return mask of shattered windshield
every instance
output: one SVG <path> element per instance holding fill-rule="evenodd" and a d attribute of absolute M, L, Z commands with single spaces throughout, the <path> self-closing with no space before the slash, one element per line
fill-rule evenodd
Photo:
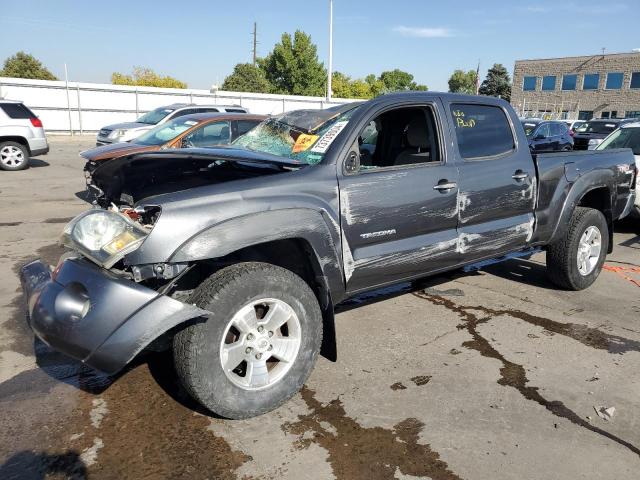
<path fill-rule="evenodd" d="M 359 104 L 350 104 L 323 110 L 299 110 L 286 113 L 266 120 L 247 133 L 234 141 L 233 145 L 255 151 L 262 152 L 287 158 L 303 164 L 315 165 L 321 162 L 330 145 L 347 124 Z"/>

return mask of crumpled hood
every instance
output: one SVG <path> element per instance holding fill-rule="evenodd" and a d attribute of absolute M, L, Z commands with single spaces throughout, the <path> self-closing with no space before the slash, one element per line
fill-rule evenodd
<path fill-rule="evenodd" d="M 89 161 L 100 161 L 109 160 L 127 155 L 149 151 L 153 151 L 159 149 L 159 146 L 151 146 L 135 144 L 136 143 L 120 142 L 89 149 L 81 152 L 79 155 Z"/>

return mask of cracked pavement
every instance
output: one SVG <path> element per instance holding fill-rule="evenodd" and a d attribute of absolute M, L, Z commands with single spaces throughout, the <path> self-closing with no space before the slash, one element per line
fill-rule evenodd
<path fill-rule="evenodd" d="M 180 389 L 168 355 L 155 354 L 141 359 L 119 377 L 106 377 L 35 342 L 26 325 L 16 269 L 36 255 L 54 263 L 61 250 L 55 243 L 65 222 L 87 207 L 80 197 L 85 184 L 77 152 L 92 145 L 93 137 L 51 137 L 51 154 L 34 160 L 35 167 L 23 172 L 0 172 L 0 376 L 0 479 L 86 478 L 373 479 L 407 478 L 462 479 L 635 479 L 640 465 L 640 270 L 640 222 L 626 222 L 617 226 L 614 251 L 595 286 L 583 292 L 558 291 L 545 279 L 544 254 L 491 266 L 476 274 L 453 273 L 364 295 L 341 306 L 337 315 L 338 363 L 321 358 L 304 389 L 280 409 L 252 420 L 228 421 L 210 417 Z M 608 421 L 598 416 L 594 407 L 615 407 L 615 415 Z"/>

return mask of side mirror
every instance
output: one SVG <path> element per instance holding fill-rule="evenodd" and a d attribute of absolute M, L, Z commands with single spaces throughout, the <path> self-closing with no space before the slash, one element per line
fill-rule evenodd
<path fill-rule="evenodd" d="M 546 138 L 544 134 L 539 134 L 534 137 L 534 140 L 544 140 Z"/>
<path fill-rule="evenodd" d="M 179 148 L 188 148 L 190 145 L 190 143 L 187 137 L 183 137 L 185 138 L 182 138 L 179 144 Z"/>
<path fill-rule="evenodd" d="M 358 153 L 351 151 L 348 155 L 347 159 L 345 161 L 344 168 L 346 173 L 350 174 L 357 173 L 360 168 L 360 159 Z"/>

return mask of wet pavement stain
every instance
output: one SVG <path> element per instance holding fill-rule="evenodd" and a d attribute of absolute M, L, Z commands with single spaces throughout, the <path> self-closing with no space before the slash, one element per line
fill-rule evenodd
<path fill-rule="evenodd" d="M 18 226 L 22 224 L 22 222 L 0 222 L 0 227 L 7 227 Z"/>
<path fill-rule="evenodd" d="M 577 340 L 587 346 L 607 350 L 612 353 L 621 353 L 632 350 L 638 352 L 637 342 L 615 336 L 611 336 L 585 326 L 572 324 L 564 324 L 518 311 L 512 310 L 495 310 L 479 306 L 461 306 L 448 299 L 419 292 L 413 294 L 435 305 L 444 307 L 458 314 L 464 322 L 458 328 L 467 330 L 472 339 L 463 343 L 464 347 L 478 352 L 485 357 L 495 359 L 502 363 L 500 370 L 501 377 L 497 384 L 514 388 L 520 392 L 524 398 L 535 402 L 544 407 L 554 415 L 568 420 L 574 424 L 605 437 L 621 445 L 640 457 L 640 449 L 634 445 L 602 429 L 592 425 L 570 409 L 561 401 L 545 399 L 539 392 L 537 387 L 527 386 L 528 380 L 524 367 L 508 360 L 486 339 L 479 333 L 478 326 L 487 322 L 495 316 L 506 315 L 523 320 Z M 474 312 L 483 312 L 486 316 L 478 317 Z M 617 347 L 612 352 L 611 343 Z M 574 337 L 576 330 L 581 334 Z M 573 329 L 569 326 L 582 327 Z"/>
<path fill-rule="evenodd" d="M 52 224 L 60 224 L 64 223 L 65 224 L 71 221 L 74 217 L 61 217 L 57 218 L 50 218 L 43 221 L 43 223 Z"/>
<path fill-rule="evenodd" d="M 208 429 L 212 420 L 207 416 L 194 412 L 194 407 L 184 392 L 179 391 L 172 364 L 165 355 L 156 356 L 160 364 L 155 365 L 153 375 L 165 375 L 163 387 L 159 386 L 147 365 L 140 365 L 115 382 L 99 397 L 100 401 L 96 403 L 96 397 L 86 395 L 84 411 L 94 412 L 93 419 L 95 425 L 95 411 L 98 405 L 103 412 L 97 429 L 91 423 L 91 412 L 79 433 L 84 433 L 84 450 L 88 449 L 95 438 L 99 438 L 104 446 L 97 451 L 97 463 L 89 468 L 90 478 L 109 479 L 136 478 L 206 479 L 236 479 L 235 470 L 252 458 L 241 452 L 234 451 L 226 441 Z M 163 388 L 171 389 L 170 396 Z"/>
<path fill-rule="evenodd" d="M 411 381 L 415 383 L 416 386 L 421 386 L 425 385 L 430 381 L 432 377 L 430 376 L 416 376 L 411 378 Z"/>
<path fill-rule="evenodd" d="M 407 388 L 406 386 L 405 386 L 400 382 L 396 382 L 390 386 L 390 389 L 395 391 L 408 389 Z"/>
<path fill-rule="evenodd" d="M 316 400 L 314 390 L 304 387 L 300 393 L 311 412 L 298 417 L 298 421 L 285 423 L 282 427 L 284 431 L 301 437 L 297 444 L 298 448 L 308 448 L 312 443 L 317 444 L 327 450 L 333 473 L 338 480 L 371 480 L 394 479 L 397 471 L 403 474 L 420 477 L 427 476 L 435 480 L 449 480 L 460 479 L 429 445 L 418 443 L 420 433 L 424 426 L 422 422 L 414 418 L 408 418 L 396 424 L 391 431 L 380 427 L 363 427 L 354 420 L 348 417 L 340 400 L 336 399 L 325 405 Z M 324 428 L 327 423 L 330 427 Z"/>

